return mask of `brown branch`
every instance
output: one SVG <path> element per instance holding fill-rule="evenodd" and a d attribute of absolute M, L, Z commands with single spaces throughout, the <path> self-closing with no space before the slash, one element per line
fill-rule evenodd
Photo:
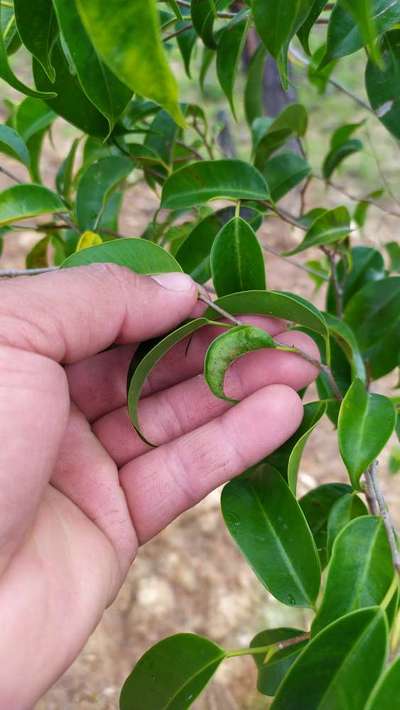
<path fill-rule="evenodd" d="M 164 37 L 163 36 L 163 41 L 166 42 L 180 35 L 193 28 L 193 24 L 192 23 L 188 23 L 188 24 L 184 26 L 172 33 Z"/>
<path fill-rule="evenodd" d="M 49 272 L 58 271 L 60 267 L 48 267 L 44 268 L 24 269 L 10 269 L 0 270 L 0 278 L 14 278 L 22 276 L 31 276 L 35 275 Z"/>
<path fill-rule="evenodd" d="M 282 255 L 279 251 L 268 245 L 262 244 L 263 250 L 276 256 L 280 258 L 286 262 L 307 273 L 320 278 L 325 281 L 329 281 L 329 277 L 314 269 L 303 264 L 292 257 Z"/>
<path fill-rule="evenodd" d="M 378 461 L 374 461 L 367 469 L 364 475 L 367 488 L 372 501 L 371 512 L 377 515 L 376 510 L 381 517 L 385 527 L 390 548 L 394 567 L 396 571 L 400 574 L 400 554 L 395 530 L 388 507 L 383 494 L 381 490 L 377 474 Z"/>
<path fill-rule="evenodd" d="M 18 184 L 23 184 L 23 181 L 22 181 L 16 176 L 7 169 L 2 166 L 0 166 L 0 172 L 4 174 L 12 180 Z"/>

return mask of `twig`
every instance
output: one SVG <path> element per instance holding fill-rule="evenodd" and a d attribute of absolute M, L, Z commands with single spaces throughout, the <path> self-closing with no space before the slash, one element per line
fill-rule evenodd
<path fill-rule="evenodd" d="M 23 181 L 22 181 L 16 176 L 7 169 L 2 166 L 0 166 L 0 172 L 4 174 L 8 177 L 15 182 L 19 184 L 23 184 Z"/>
<path fill-rule="evenodd" d="M 343 314 L 343 289 L 342 285 L 339 280 L 338 276 L 336 258 L 335 253 L 331 250 L 321 245 L 321 251 L 325 254 L 328 259 L 330 264 L 331 272 L 330 280 L 332 284 L 334 291 L 335 295 L 336 313 L 339 318 L 342 318 Z"/>
<path fill-rule="evenodd" d="M 260 647 L 252 647 L 240 649 L 234 649 L 226 652 L 226 658 L 248 655 L 254 655 L 267 654 L 268 652 L 281 650 L 297 644 L 310 638 L 310 632 L 306 632 L 300 635 Z"/>
<path fill-rule="evenodd" d="M 199 292 L 198 299 L 214 310 L 230 322 L 236 325 L 242 326 L 244 322 L 242 322 L 236 318 L 231 314 L 219 306 L 214 302 L 210 299 L 207 293 L 203 287 L 199 285 Z"/>
<path fill-rule="evenodd" d="M 377 473 L 378 461 L 374 461 L 367 469 L 364 475 L 370 495 L 372 495 L 373 503 L 373 509 L 377 509 L 383 521 L 385 527 L 395 569 L 400 575 L 400 554 L 395 531 L 389 510 L 379 484 Z"/>
<path fill-rule="evenodd" d="M 293 226 L 303 231 L 307 231 L 307 228 L 302 224 L 291 214 L 281 208 L 279 208 L 275 205 L 267 201 L 263 202 L 267 207 L 284 221 Z"/>
<path fill-rule="evenodd" d="M 287 262 L 292 265 L 310 274 L 318 277 L 325 281 L 329 281 L 329 277 L 314 269 L 303 264 L 292 257 L 288 257 L 283 255 L 277 250 L 272 247 L 262 244 L 263 250 L 276 256 Z"/>
<path fill-rule="evenodd" d="M 164 37 L 163 36 L 163 41 L 166 42 L 180 35 L 193 28 L 193 24 L 192 23 L 188 23 L 188 24 L 184 26 L 172 33 Z"/>
<path fill-rule="evenodd" d="M 321 371 L 325 375 L 327 379 L 331 389 L 335 397 L 338 401 L 342 401 L 343 398 L 341 393 L 334 378 L 331 370 L 329 366 L 312 357 L 302 350 L 294 346 L 282 346 L 278 343 L 278 349 L 284 351 L 291 352 L 300 356 L 305 360 Z"/>
<path fill-rule="evenodd" d="M 400 218 L 400 213 L 390 209 L 379 203 L 372 198 L 367 196 L 365 197 L 355 195 L 350 192 L 344 187 L 330 180 L 325 180 L 322 176 L 314 175 L 315 178 L 327 184 L 328 186 L 344 195 L 349 199 L 354 202 L 364 202 L 370 205 L 375 207 L 388 215 Z"/>
<path fill-rule="evenodd" d="M 0 278 L 14 278 L 22 276 L 30 276 L 49 272 L 58 271 L 60 267 L 47 267 L 45 268 L 23 269 L 16 269 L 0 270 Z"/>

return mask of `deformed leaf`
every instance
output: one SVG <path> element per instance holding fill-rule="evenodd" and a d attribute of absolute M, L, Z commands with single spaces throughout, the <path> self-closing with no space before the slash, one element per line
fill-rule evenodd
<path fill-rule="evenodd" d="M 341 707 L 353 710 L 364 710 L 365 704 L 383 669 L 387 651 L 387 625 L 384 612 L 377 607 L 355 611 L 341 618 L 327 627 L 308 644 L 293 665 L 284 679 L 271 706 L 271 710 L 298 710 L 303 707 L 309 710 L 326 710 L 338 707 L 337 701 L 340 696 Z"/>
<path fill-rule="evenodd" d="M 77 189 L 76 204 L 76 213 L 78 224 L 81 230 L 95 230 L 99 223 L 101 216 L 112 193 L 134 168 L 134 164 L 129 158 L 122 156 L 109 156 L 101 159 L 90 165 L 80 178 Z"/>
<path fill-rule="evenodd" d="M 103 243 L 103 241 L 100 235 L 88 230 L 83 233 L 80 238 L 76 247 L 76 252 L 78 252 L 91 247 L 96 246 Z"/>
<path fill-rule="evenodd" d="M 400 696 L 400 656 L 386 670 L 376 684 L 365 708 L 365 710 L 393 710 L 394 703 Z"/>
<path fill-rule="evenodd" d="M 318 556 L 312 536 L 300 507 L 280 473 L 267 464 L 261 464 L 248 476 L 233 480 L 223 488 L 221 503 L 224 519 L 230 533 L 259 579 L 275 598 L 285 604 L 306 607 L 313 607 L 318 592 L 320 583 L 320 570 Z"/>
<path fill-rule="evenodd" d="M 213 340 L 206 353 L 204 367 L 204 372 L 205 378 L 210 388 L 214 395 L 229 402 L 235 403 L 237 401 L 226 396 L 224 390 L 224 383 L 226 372 L 232 363 L 249 352 L 265 348 L 277 348 L 278 344 L 273 339 L 267 332 L 259 328 L 247 325 L 236 326 L 223 333 Z"/>
<path fill-rule="evenodd" d="M 355 493 L 347 493 L 338 499 L 333 505 L 329 514 L 327 529 L 327 546 L 328 556 L 330 556 L 334 542 L 345 526 L 352 520 L 361 516 L 368 514 L 368 510 L 362 500 Z"/>
<path fill-rule="evenodd" d="M 246 314 L 268 315 L 285 319 L 309 328 L 327 339 L 327 328 L 323 316 L 313 304 L 296 295 L 283 292 L 267 291 L 249 291 L 226 295 L 216 300 L 217 305 L 233 315 Z M 215 317 L 215 311 L 210 307 L 205 311 L 205 316 L 211 318 Z"/>
<path fill-rule="evenodd" d="M 391 553 L 383 521 L 379 518 L 367 515 L 363 515 L 349 522 L 338 536 L 333 546 L 324 595 L 316 617 L 312 626 L 312 635 L 316 634 L 328 625 L 337 619 L 352 611 L 381 604 L 384 599 L 393 579 L 393 567 Z"/>
<path fill-rule="evenodd" d="M 31 184 L 21 184 L 8 188 L 0 193 L 0 226 L 12 223 L 19 220 L 23 220 L 40 215 L 65 211 L 65 206 L 57 194 L 42 186 Z"/>
<path fill-rule="evenodd" d="M 128 411 L 130 419 L 136 431 L 145 442 L 152 446 L 155 446 L 146 439 L 140 427 L 138 412 L 138 406 L 143 386 L 148 376 L 152 370 L 162 358 L 173 346 L 211 322 L 206 318 L 202 317 L 188 322 L 159 341 L 152 348 L 145 347 L 144 354 L 141 358 L 141 352 L 137 352 L 131 365 L 128 377 Z M 83 254 L 88 253 L 86 249 Z M 145 244 L 152 244 L 146 241 Z"/>
<path fill-rule="evenodd" d="M 348 236 L 350 229 L 350 214 L 345 206 L 340 206 L 325 212 L 314 221 L 308 230 L 302 242 L 295 248 L 285 253 L 286 256 L 299 253 L 313 246 L 317 246 L 326 245 L 339 242 Z"/>
<path fill-rule="evenodd" d="M 262 654 L 258 653 L 253 656 L 258 672 L 257 688 L 260 693 L 269 696 L 274 696 L 279 686 L 287 672 L 307 643 L 307 638 L 280 650 L 276 650 L 271 656 L 269 653 Z M 281 642 L 286 640 L 304 636 L 304 631 L 292 628 L 276 628 L 272 629 L 268 629 L 257 634 L 252 640 L 250 644 L 250 648 L 260 648 Z"/>
<path fill-rule="evenodd" d="M 254 231 L 250 225 L 240 217 L 234 217 L 223 226 L 213 241 L 210 257 L 211 269 L 214 287 L 218 296 L 241 291 L 266 289 L 266 282 L 263 251 Z"/>
<path fill-rule="evenodd" d="M 193 634 L 178 634 L 162 640 L 146 652 L 140 659 L 123 685 L 120 697 L 120 710 L 159 710 L 163 709 L 178 710 L 189 708 L 215 672 L 225 657 L 225 653 L 223 649 L 207 639 Z"/>
<path fill-rule="evenodd" d="M 350 476 L 352 484 L 355 489 L 360 489 L 360 476 L 375 459 L 388 441 L 395 427 L 396 416 L 394 407 L 390 399 L 381 395 L 367 392 L 365 386 L 359 379 L 355 379 L 348 391 L 341 405 L 338 422 L 338 435 L 340 452 Z"/>
<path fill-rule="evenodd" d="M 178 89 L 176 80 L 168 64 L 162 42 L 156 0 L 148 0 L 144 3 L 140 0 L 132 0 L 122 5 L 120 0 L 76 0 L 78 9 L 89 36 L 99 54 L 115 75 L 135 93 L 153 100 L 167 110 L 179 125 L 184 125 L 184 119 L 178 103 Z"/>
<path fill-rule="evenodd" d="M 306 518 L 314 538 L 320 559 L 321 567 L 324 568 L 328 562 L 327 539 L 327 526 L 330 513 L 335 504 L 351 492 L 350 486 L 339 483 L 323 484 L 311 490 L 300 499 L 299 503 Z"/>
<path fill-rule="evenodd" d="M 167 179 L 163 187 L 161 206 L 170 209 L 186 209 L 213 199 L 222 198 L 234 200 L 244 199 L 249 200 L 265 200 L 269 197 L 267 185 L 262 175 L 250 164 L 242 161 L 225 159 L 221 160 L 199 161 L 186 166 L 175 172 Z"/>

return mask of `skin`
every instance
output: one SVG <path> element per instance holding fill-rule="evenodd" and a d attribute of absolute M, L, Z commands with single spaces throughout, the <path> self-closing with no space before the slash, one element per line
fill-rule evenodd
<path fill-rule="evenodd" d="M 218 331 L 209 328 L 194 335 L 186 355 L 187 342 L 177 346 L 155 370 L 146 385 L 139 413 L 144 432 L 160 446 L 150 450 L 133 431 L 126 412 L 126 371 L 136 343 L 164 333 L 198 310 L 196 286 L 184 275 L 162 275 L 163 284 L 112 265 L 94 265 L 0 284 L 0 615 L 2 622 L 0 638 L 0 707 L 15 710 L 29 709 L 71 664 L 119 590 L 138 549 L 174 519 L 217 487 L 279 447 L 299 427 L 304 409 L 296 391 L 313 381 L 316 369 L 296 355 L 268 350 L 248 354 L 232 367 L 226 378 L 226 391 L 241 402 L 234 407 L 212 396 L 201 373 L 206 346 Z M 317 358 L 316 345 L 304 334 L 285 331 L 285 323 L 270 318 L 250 317 L 243 319 L 264 328 L 283 342 L 295 344 Z"/>

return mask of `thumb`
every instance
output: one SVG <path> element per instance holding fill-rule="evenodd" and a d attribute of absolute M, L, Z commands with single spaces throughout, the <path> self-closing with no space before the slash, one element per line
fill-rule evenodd
<path fill-rule="evenodd" d="M 169 330 L 190 315 L 197 298 L 197 287 L 189 276 L 183 273 L 164 273 L 150 277 L 136 274 L 125 268 L 110 264 L 94 264 L 87 266 L 20 279 L 0 285 L 0 323 L 1 343 L 41 354 L 60 362 L 75 362 L 101 351 L 115 342 L 123 343 L 136 342 L 157 336 Z"/>

